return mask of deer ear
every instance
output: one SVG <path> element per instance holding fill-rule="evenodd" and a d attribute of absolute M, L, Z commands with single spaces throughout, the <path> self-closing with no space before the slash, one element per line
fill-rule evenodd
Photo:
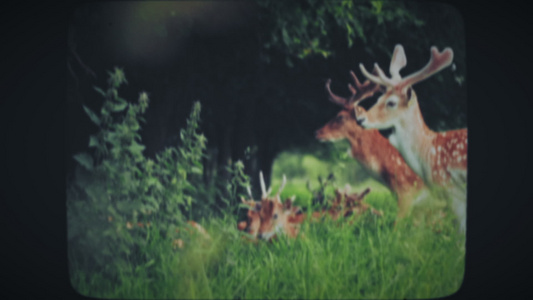
<path fill-rule="evenodd" d="M 412 88 L 410 87 L 408 87 L 406 92 L 406 96 L 408 100 L 410 100 L 412 96 Z"/>
<path fill-rule="evenodd" d="M 361 199 L 365 197 L 369 192 L 370 194 L 371 189 L 369 188 L 367 188 L 361 193 L 359 198 L 361 198 Z"/>

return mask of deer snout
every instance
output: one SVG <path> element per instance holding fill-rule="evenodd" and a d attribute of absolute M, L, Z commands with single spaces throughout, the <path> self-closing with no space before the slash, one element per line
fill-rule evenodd
<path fill-rule="evenodd" d="M 358 117 L 357 119 L 356 117 L 356 122 L 359 126 L 364 127 L 365 127 L 364 124 L 366 120 L 366 117 Z"/>

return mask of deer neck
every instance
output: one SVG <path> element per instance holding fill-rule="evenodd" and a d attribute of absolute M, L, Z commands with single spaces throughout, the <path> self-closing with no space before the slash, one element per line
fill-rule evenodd
<path fill-rule="evenodd" d="M 393 129 L 393 133 L 388 137 L 391 144 L 396 147 L 410 168 L 422 178 L 429 178 L 430 174 L 430 166 L 428 162 L 428 156 L 433 140 L 436 136 L 436 133 L 428 128 L 423 119 L 416 97 L 413 92 L 413 97 L 410 101 L 415 101 L 410 103 L 405 114 L 398 120 Z"/>
<path fill-rule="evenodd" d="M 377 129 L 365 129 L 361 127 L 353 119 L 353 122 L 347 131 L 345 138 L 349 141 L 350 145 L 349 154 L 366 168 L 374 178 L 383 183 L 387 184 L 380 175 L 382 171 L 383 164 L 379 158 L 380 156 L 379 152 L 383 150 L 383 142 L 388 143 L 386 139 L 382 136 Z"/>
<path fill-rule="evenodd" d="M 349 142 L 351 147 L 350 149 L 352 154 L 352 156 L 356 157 L 361 151 L 361 145 L 362 135 L 365 134 L 364 129 L 357 125 L 355 120 L 352 120 L 351 123 L 346 132 L 346 138 Z"/>

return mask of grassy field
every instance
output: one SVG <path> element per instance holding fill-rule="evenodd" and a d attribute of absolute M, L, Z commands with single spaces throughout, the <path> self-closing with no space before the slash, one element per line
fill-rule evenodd
<path fill-rule="evenodd" d="M 212 236 L 212 240 L 193 239 L 185 244 L 182 249 L 174 249 L 169 241 L 157 237 L 157 223 L 152 228 L 152 242 L 148 247 L 158 258 L 151 264 L 128 275 L 123 274 L 113 281 L 103 278 L 96 272 L 90 276 L 75 272 L 71 274 L 72 286 L 81 294 L 97 298 L 150 299 L 343 299 L 437 298 L 452 294 L 460 288 L 464 275 L 465 237 L 458 233 L 450 217 L 437 230 L 422 224 L 417 227 L 407 220 L 394 225 L 396 210 L 396 200 L 386 188 L 370 178 L 352 185 L 354 192 L 369 186 L 373 190 L 364 200 L 385 213 L 381 219 L 371 215 L 359 219 L 352 225 L 336 223 L 329 221 L 322 223 L 304 223 L 301 230 L 304 236 L 295 240 L 281 239 L 272 243 L 259 242 L 255 244 L 244 241 L 241 233 L 236 228 L 236 216 L 199 220 Z M 305 187 L 307 180 L 315 179 L 295 176 L 289 179 L 282 197 L 296 195 L 298 205 L 304 205 L 310 201 L 312 195 Z M 274 192 L 279 184 L 279 178 L 273 177 Z M 345 185 L 340 177 L 341 186 Z"/>

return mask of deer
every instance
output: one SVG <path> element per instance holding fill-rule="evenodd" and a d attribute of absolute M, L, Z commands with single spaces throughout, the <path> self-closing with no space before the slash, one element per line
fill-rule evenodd
<path fill-rule="evenodd" d="M 290 237 L 294 238 L 298 235 L 300 226 L 299 226 L 304 220 L 301 208 L 293 205 L 295 199 L 295 195 L 282 203 L 280 195 L 286 183 L 286 178 L 285 174 L 278 192 L 274 198 L 269 197 L 271 191 L 271 187 L 266 191 L 262 172 L 259 173 L 262 195 L 260 201 L 254 201 L 249 187 L 247 188 L 249 196 L 253 200 L 247 200 L 241 197 L 241 202 L 248 208 L 247 215 L 247 220 L 239 222 L 237 226 L 238 230 L 246 232 L 253 242 L 257 239 L 270 241 L 280 234 L 285 234 Z"/>
<path fill-rule="evenodd" d="M 260 224 L 257 235 L 259 239 L 267 240 L 267 241 L 271 240 L 279 234 L 283 233 L 292 238 L 296 237 L 298 235 L 300 227 L 300 219 L 296 219 L 294 215 L 297 214 L 301 214 L 301 210 L 293 205 L 293 198 L 289 199 L 282 203 L 281 200 L 280 195 L 286 183 L 286 176 L 283 175 L 282 183 L 274 199 L 268 197 L 271 191 L 271 187 L 266 191 L 262 172 L 260 172 L 260 182 L 262 194 L 259 215 L 261 223 Z"/>
<path fill-rule="evenodd" d="M 327 80 L 325 87 L 329 100 L 342 107 L 336 116 L 315 132 L 315 138 L 322 142 L 335 142 L 346 138 L 350 144 L 349 154 L 356 160 L 377 179 L 388 187 L 396 197 L 398 208 L 397 219 L 402 218 L 408 215 L 413 202 L 424 195 L 425 185 L 423 181 L 408 165 L 398 150 L 376 129 L 365 129 L 358 124 L 355 115 L 355 107 L 363 109 L 355 105 L 361 101 L 371 97 L 380 89 L 379 85 L 367 80 L 363 83 L 360 82 L 354 72 L 350 71 L 355 86 L 348 84 L 351 95 L 348 99 L 333 93 L 330 87 L 331 79 Z"/>
<path fill-rule="evenodd" d="M 377 216 L 382 216 L 382 213 L 369 205 L 363 202 L 364 197 L 370 193 L 370 187 L 359 193 L 349 194 L 351 186 L 347 185 L 344 191 L 337 189 L 335 191 L 335 198 L 330 208 L 312 212 L 311 214 L 307 214 L 302 211 L 301 207 L 294 205 L 295 199 L 295 195 L 281 202 L 280 194 L 286 183 L 286 177 L 283 175 L 283 180 L 279 190 L 275 197 L 269 197 L 271 189 L 266 190 L 262 174 L 260 171 L 260 178 L 262 194 L 260 201 L 248 200 L 241 197 L 241 202 L 248 208 L 247 219 L 238 223 L 238 229 L 247 232 L 251 237 L 253 241 L 256 239 L 268 241 L 274 240 L 278 235 L 283 234 L 291 238 L 295 238 L 299 236 L 304 236 L 300 231 L 301 224 L 309 218 L 314 221 L 320 221 L 327 216 L 334 220 L 337 220 L 342 217 L 347 218 L 353 215 L 358 216 L 368 211 Z M 250 189 L 247 189 L 251 199 L 253 199 Z"/>
<path fill-rule="evenodd" d="M 343 219 L 353 215 L 359 216 L 370 209 L 371 213 L 378 216 L 382 216 L 382 213 L 363 201 L 366 195 L 370 193 L 371 189 L 367 188 L 360 193 L 349 194 L 351 190 L 351 186 L 347 184 L 344 190 L 335 189 L 335 197 L 332 202 L 331 206 L 327 209 L 312 212 L 311 217 L 311 221 L 319 221 L 327 217 L 328 217 L 335 221 L 342 217 Z"/>
<path fill-rule="evenodd" d="M 253 198 L 250 187 L 248 185 L 247 189 L 249 197 L 250 195 L 250 200 L 247 200 L 243 197 L 241 197 L 241 202 L 248 208 L 246 218 L 248 218 L 244 221 L 239 222 L 237 226 L 238 230 L 246 232 L 252 240 L 256 238 L 261 222 L 259 214 L 261 206 L 259 201 L 254 201 Z"/>
<path fill-rule="evenodd" d="M 299 236 L 305 238 L 304 234 L 299 232 L 301 224 L 306 220 L 320 222 L 328 218 L 335 221 L 341 219 L 347 219 L 352 216 L 357 217 L 368 211 L 380 218 L 383 214 L 366 203 L 363 202 L 363 198 L 370 192 L 370 187 L 359 193 L 348 194 L 349 190 L 348 187 L 345 192 L 336 189 L 336 195 L 330 208 L 312 212 L 311 214 L 304 213 L 300 207 L 294 205 L 294 196 L 281 203 L 279 196 L 274 199 L 263 198 L 261 205 L 261 225 L 258 233 L 258 237 L 270 241 L 277 237 L 278 233 L 283 233 L 291 238 L 295 238 Z M 348 223 L 353 224 L 354 219 L 351 219 Z"/>
<path fill-rule="evenodd" d="M 460 231 L 466 232 L 466 190 L 467 168 L 467 128 L 438 132 L 431 130 L 426 124 L 421 113 L 417 96 L 412 86 L 417 83 L 421 82 L 452 64 L 453 58 L 453 50 L 449 47 L 440 52 L 434 45 L 430 49 L 430 60 L 422 69 L 402 78 L 399 72 L 407 63 L 403 45 L 397 44 L 394 50 L 389 69 L 391 77 L 387 77 L 375 62 L 373 75 L 367 71 L 362 63 L 358 65 L 361 71 L 366 78 L 375 84 L 379 85 L 382 93 L 375 104 L 367 110 L 357 105 L 355 111 L 357 122 L 367 130 L 386 129 L 392 129 L 392 133 L 388 138 L 390 142 L 400 153 L 412 170 L 421 177 L 429 187 L 442 187 L 451 199 L 453 209 L 458 219 Z"/>
<path fill-rule="evenodd" d="M 368 204 L 363 201 L 365 196 L 370 193 L 371 189 L 367 188 L 360 193 L 348 194 L 348 189 L 345 195 L 345 203 L 344 218 L 348 217 L 352 215 L 359 216 L 363 214 L 368 211 L 372 214 L 380 217 L 384 216 L 382 212 L 377 210 Z"/>

